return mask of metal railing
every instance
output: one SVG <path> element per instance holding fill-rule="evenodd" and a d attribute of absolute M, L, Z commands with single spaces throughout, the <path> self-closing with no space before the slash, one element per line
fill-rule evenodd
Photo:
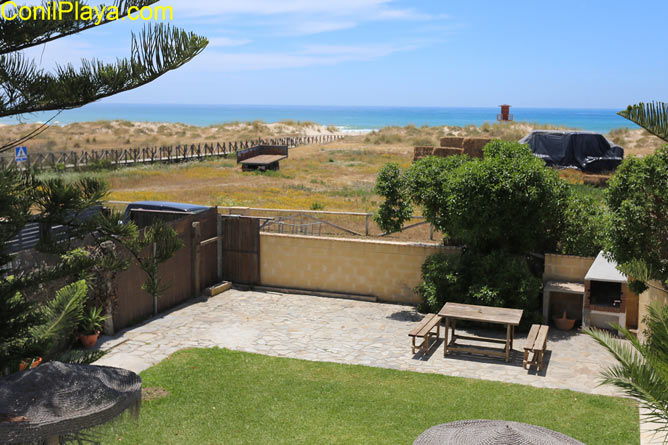
<path fill-rule="evenodd" d="M 355 212 L 312 210 L 259 208 L 235 206 L 218 206 L 218 212 L 225 215 L 235 215 L 259 218 L 262 232 L 290 234 L 299 234 L 309 236 L 329 236 L 338 235 L 360 237 L 397 237 L 412 240 L 435 240 L 435 231 L 432 225 L 422 216 L 411 216 L 413 222 L 403 227 L 401 232 L 387 233 L 381 230 L 373 220 L 374 213 L 364 212 Z M 127 201 L 108 201 L 107 204 L 121 209 L 131 203 Z M 422 233 L 416 233 L 414 229 L 420 229 Z"/>
<path fill-rule="evenodd" d="M 318 236 L 322 234 L 322 228 L 327 227 L 346 234 L 363 237 L 375 236 L 384 237 L 392 235 L 394 233 L 387 233 L 380 230 L 373 221 L 374 213 L 352 212 L 344 212 L 317 210 L 278 209 L 243 207 L 235 206 L 231 207 L 217 207 L 220 213 L 231 215 L 254 216 L 269 221 L 262 224 L 262 230 L 267 232 L 274 231 L 281 233 L 290 233 L 291 229 L 294 233 L 315 234 L 310 228 L 319 225 Z M 434 233 L 433 226 L 422 216 L 412 216 L 411 220 L 418 221 L 402 228 L 401 232 L 423 226 L 429 226 L 429 239 L 434 241 Z M 358 224 L 345 224 L 340 221 L 351 218 L 363 219 L 364 223 L 363 227 Z M 336 222 L 324 217 L 335 217 Z M 269 214 L 278 214 L 277 218 L 269 215 Z"/>

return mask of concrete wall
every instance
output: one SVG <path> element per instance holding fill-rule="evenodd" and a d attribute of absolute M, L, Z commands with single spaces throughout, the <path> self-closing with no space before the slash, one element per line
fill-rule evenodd
<path fill-rule="evenodd" d="M 260 245 L 261 253 L 261 285 L 320 291 L 376 296 L 379 301 L 410 304 L 417 304 L 421 299 L 412 291 L 421 281 L 421 267 L 427 257 L 440 251 L 458 254 L 460 249 L 433 244 L 302 236 L 262 233 Z"/>
<path fill-rule="evenodd" d="M 647 308 L 648 305 L 654 302 L 659 302 L 663 304 L 668 304 L 668 291 L 662 290 L 660 289 L 665 289 L 659 281 L 653 281 L 650 288 L 645 292 L 639 296 L 639 328 L 638 330 L 639 336 L 643 337 L 643 334 L 646 329 L 646 325 L 644 320 L 648 313 Z"/>
<path fill-rule="evenodd" d="M 545 254 L 545 269 L 543 277 L 544 281 L 563 281 L 578 282 L 582 283 L 588 271 L 591 267 L 595 259 L 594 257 L 586 257 L 572 256 L 553 254 Z"/>

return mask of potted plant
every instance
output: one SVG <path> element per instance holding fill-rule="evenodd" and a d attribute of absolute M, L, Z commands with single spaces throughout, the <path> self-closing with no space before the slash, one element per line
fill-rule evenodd
<path fill-rule="evenodd" d="M 553 318 L 554 321 L 557 328 L 561 330 L 567 331 L 573 329 L 576 320 L 567 318 L 566 310 L 565 312 L 564 310 L 563 315 L 561 318 Z"/>
<path fill-rule="evenodd" d="M 102 314 L 103 309 L 98 307 L 91 307 L 89 311 L 85 313 L 81 321 L 81 330 L 80 341 L 85 348 L 91 348 L 95 346 L 104 322 L 109 317 Z"/>
<path fill-rule="evenodd" d="M 27 369 L 32 369 L 36 367 L 40 364 L 41 364 L 43 360 L 42 357 L 36 357 L 38 358 L 24 360 L 20 363 L 19 367 L 19 371 L 23 371 Z"/>

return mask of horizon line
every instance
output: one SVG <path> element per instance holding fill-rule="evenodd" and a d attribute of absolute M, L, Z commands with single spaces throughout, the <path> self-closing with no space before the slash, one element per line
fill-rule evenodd
<path fill-rule="evenodd" d="M 112 105 L 135 106 L 191 106 L 214 107 L 222 106 L 231 107 L 301 107 L 328 108 L 411 108 L 434 109 L 497 109 L 501 105 L 492 106 L 490 105 L 486 106 L 430 105 L 328 105 L 306 104 L 231 104 L 191 103 L 149 103 L 127 102 L 94 102 L 85 106 L 96 105 Z M 576 110 L 600 110 L 611 111 L 615 110 L 622 111 L 627 107 L 620 108 L 612 107 L 593 107 L 575 106 L 571 107 L 559 106 L 533 106 L 511 105 L 511 108 L 528 109 Z"/>

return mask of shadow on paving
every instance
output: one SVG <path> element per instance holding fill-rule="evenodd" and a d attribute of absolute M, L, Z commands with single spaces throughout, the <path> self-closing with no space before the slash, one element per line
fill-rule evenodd
<path fill-rule="evenodd" d="M 497 364 L 515 367 L 524 368 L 524 350 L 522 346 L 526 339 L 526 334 L 515 335 L 515 343 L 511 352 L 510 362 L 506 362 L 504 358 L 498 357 L 492 357 L 474 353 L 457 351 L 448 351 L 448 355 L 444 358 L 446 362 L 450 360 L 472 362 L 486 364 Z M 444 338 L 440 337 L 430 345 L 430 349 L 425 353 L 421 350 L 413 355 L 413 359 L 419 361 L 428 361 L 437 353 L 443 354 L 444 346 Z M 473 329 L 455 331 L 459 333 L 465 332 L 465 335 L 473 335 L 481 337 L 497 338 L 501 340 L 505 339 L 505 334 L 497 330 Z M 548 349 L 544 352 L 543 361 L 543 367 L 539 373 L 536 366 L 528 366 L 527 374 L 539 377 L 545 377 L 549 370 L 550 360 L 552 355 L 552 351 Z M 500 350 L 504 348 L 498 344 L 481 341 L 479 342 L 461 339 L 457 339 L 456 345 L 461 346 L 475 346 Z M 562 340 L 566 340 L 571 338 L 576 334 L 569 332 L 559 331 L 555 336 L 555 341 Z M 550 335 L 550 342 L 552 339 L 552 335 Z M 518 339 L 520 344 L 518 347 Z"/>

